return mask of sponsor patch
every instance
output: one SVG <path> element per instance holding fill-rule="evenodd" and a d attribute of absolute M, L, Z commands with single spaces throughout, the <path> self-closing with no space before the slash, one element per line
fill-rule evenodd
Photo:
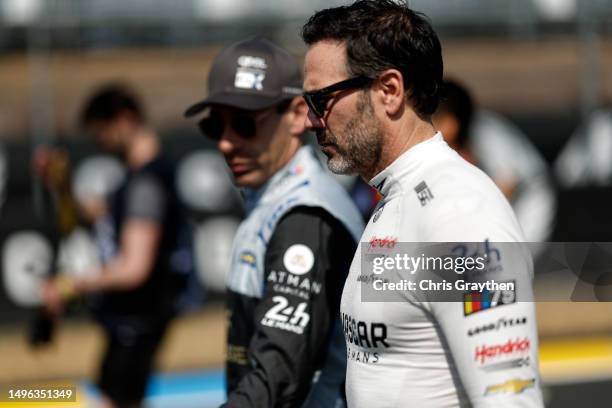
<path fill-rule="evenodd" d="M 267 311 L 261 321 L 262 325 L 302 335 L 305 328 L 308 324 L 310 320 L 310 316 L 307 311 L 307 303 L 305 302 L 301 303 L 295 307 L 291 305 L 287 298 L 283 296 L 276 296 L 271 299 L 276 304 Z"/>
<path fill-rule="evenodd" d="M 501 362 L 491 364 L 481 367 L 485 371 L 489 372 L 496 371 L 504 371 L 509 369 L 518 368 L 526 366 L 530 366 L 530 360 L 528 356 L 523 358 L 519 358 Z"/>
<path fill-rule="evenodd" d="M 373 248 L 393 248 L 396 246 L 397 242 L 397 238 L 388 236 L 383 238 L 373 236 L 369 241 L 370 247 Z"/>
<path fill-rule="evenodd" d="M 264 59 L 259 57 L 245 56 L 241 56 L 237 61 L 239 66 L 236 71 L 234 84 L 235 88 L 254 90 L 260 91 L 263 90 L 263 82 L 265 78 L 267 65 Z"/>
<path fill-rule="evenodd" d="M 390 346 L 387 340 L 387 324 L 380 322 L 373 322 L 359 321 L 345 313 L 341 313 L 342 323 L 346 341 L 347 341 L 348 345 L 353 345 L 368 349 L 373 348 L 389 348 Z"/>
<path fill-rule="evenodd" d="M 248 365 L 247 351 L 245 347 L 236 345 L 228 344 L 227 350 L 227 354 L 226 358 L 228 362 L 240 365 Z"/>
<path fill-rule="evenodd" d="M 506 343 L 491 345 L 484 345 L 476 347 L 474 360 L 483 364 L 491 360 L 496 360 L 501 358 L 528 354 L 531 344 L 529 338 L 526 337 L 522 339 L 517 338 L 513 340 L 509 339 Z"/>
<path fill-rule="evenodd" d="M 247 67 L 249 68 L 265 70 L 267 66 L 265 59 L 261 57 L 256 57 L 244 55 L 239 57 L 237 61 L 238 65 L 242 67 Z"/>
<path fill-rule="evenodd" d="M 380 359 L 380 355 L 378 352 L 362 351 L 358 349 L 353 348 L 349 346 L 347 349 L 347 359 L 349 360 L 366 364 L 377 364 Z"/>
<path fill-rule="evenodd" d="M 271 283 L 274 292 L 301 297 L 307 300 L 311 298 L 311 295 L 317 295 L 321 292 L 322 286 L 321 282 L 312 280 L 308 277 L 303 277 L 283 271 L 278 271 L 272 270 L 267 277 L 267 282 Z"/>
<path fill-rule="evenodd" d="M 481 269 L 474 269 L 467 272 L 469 276 L 473 278 L 481 275 L 499 272 L 504 270 L 501 260 L 502 260 L 502 254 L 500 249 L 492 244 L 488 238 L 483 241 L 485 242 L 478 243 L 475 247 L 464 243 L 461 243 L 454 246 L 451 251 L 453 255 L 463 257 L 469 257 L 473 258 L 480 257 L 484 258 L 486 262 L 486 267 Z"/>
<path fill-rule="evenodd" d="M 463 293 L 463 300 L 464 316 L 469 316 L 475 313 L 494 308 L 514 303 L 516 300 L 515 291 L 511 290 L 497 290 L 493 291 L 486 290 L 482 291 L 471 291 Z M 514 284 L 514 280 L 510 281 L 506 281 L 506 283 L 512 282 Z"/>
<path fill-rule="evenodd" d="M 467 336 L 474 336 L 481 333 L 493 331 L 498 331 L 504 328 L 509 328 L 521 325 L 527 325 L 527 317 L 514 317 L 510 318 L 502 317 L 496 321 L 484 324 L 480 326 L 474 328 L 468 329 Z"/>
<path fill-rule="evenodd" d="M 312 268 L 314 264 L 314 255 L 311 249 L 305 245 L 301 244 L 295 244 L 287 249 L 283 257 L 283 262 L 285 267 L 288 272 L 298 275 L 302 275 L 308 273 Z"/>
<path fill-rule="evenodd" d="M 256 260 L 255 256 L 252 252 L 248 251 L 243 251 L 239 256 L 239 263 L 247 265 L 251 267 L 255 267 L 256 265 Z"/>
<path fill-rule="evenodd" d="M 419 200 L 421 204 L 421 206 L 424 206 L 428 204 L 434 197 L 431 191 L 427 185 L 425 181 L 419 183 L 414 189 Z"/>
<path fill-rule="evenodd" d="M 292 168 L 291 167 L 290 173 L 293 175 L 299 175 L 303 173 L 303 168 L 299 165 L 297 165 Z"/>
<path fill-rule="evenodd" d="M 525 379 L 520 379 L 515 379 L 509 380 L 503 383 L 487 386 L 485 392 L 485 396 L 493 394 L 507 393 L 516 394 L 520 394 L 525 390 L 529 388 L 533 388 L 535 384 L 535 378 Z"/>

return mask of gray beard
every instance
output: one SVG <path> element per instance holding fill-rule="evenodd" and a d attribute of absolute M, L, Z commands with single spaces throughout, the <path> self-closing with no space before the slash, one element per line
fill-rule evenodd
<path fill-rule="evenodd" d="M 380 159 L 382 147 L 382 130 L 379 122 L 374 114 L 370 99 L 368 94 L 364 93 L 359 99 L 356 109 L 361 114 L 351 119 L 346 125 L 342 132 L 345 139 L 343 145 L 339 146 L 336 142 L 337 154 L 328 159 L 328 167 L 333 173 L 340 174 L 368 174 L 373 169 Z"/>

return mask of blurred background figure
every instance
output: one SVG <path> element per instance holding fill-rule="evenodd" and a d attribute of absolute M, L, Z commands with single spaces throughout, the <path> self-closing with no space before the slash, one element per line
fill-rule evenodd
<path fill-rule="evenodd" d="M 561 151 L 554 164 L 555 175 L 560 186 L 564 188 L 595 186 L 605 187 L 612 185 L 612 111 L 609 107 L 597 110 L 590 114 L 573 134 Z"/>
<path fill-rule="evenodd" d="M 164 156 L 155 131 L 147 125 L 143 111 L 136 97 L 125 86 L 114 84 L 99 89 L 86 104 L 81 119 L 82 124 L 93 137 L 101 150 L 114 155 L 123 162 L 128 171 L 124 178 L 120 168 L 108 161 L 107 167 L 113 167 L 117 188 L 106 203 L 102 194 L 109 187 L 91 182 L 83 186 L 79 177 L 75 178 L 75 190 L 86 218 L 92 223 L 100 257 L 99 269 L 81 274 L 63 274 L 48 281 L 43 290 L 43 299 L 47 310 L 54 316 L 60 315 L 67 301 L 79 295 L 90 296 L 95 317 L 105 332 L 108 344 L 99 374 L 98 384 L 104 395 L 104 407 L 135 407 L 141 404 L 157 350 L 171 320 L 175 315 L 180 294 L 184 291 L 193 265 L 191 254 L 191 232 L 187 224 L 184 211 L 175 191 L 173 164 Z M 40 149 L 35 159 L 37 169 L 47 188 L 54 189 L 53 175 Z M 87 167 L 81 167 L 80 177 L 87 177 Z"/>
<path fill-rule="evenodd" d="M 194 224 L 194 253 L 197 275 L 201 284 L 208 290 L 217 294 L 225 293 L 225 282 L 231 258 L 231 248 L 240 220 L 238 216 L 242 211 L 242 201 L 237 188 L 233 184 L 229 171 L 222 157 L 218 152 L 202 149 L 198 145 L 198 150 L 192 151 L 186 154 L 178 165 L 176 179 L 179 196 L 189 210 L 191 218 Z"/>
<path fill-rule="evenodd" d="M 126 169 L 124 164 L 115 156 L 108 154 L 96 154 L 80 161 L 74 169 L 71 179 L 71 190 L 76 204 L 82 217 L 91 224 L 107 213 L 107 200 L 109 196 L 117 190 L 124 181 L 126 174 Z"/>
<path fill-rule="evenodd" d="M 554 172 L 560 191 L 559 223 L 557 223 L 555 235 L 559 241 L 594 241 L 607 242 L 612 240 L 612 230 L 609 224 L 609 209 L 612 204 L 612 128 L 612 110 L 607 106 L 590 111 L 578 125 L 554 162 Z"/>
<path fill-rule="evenodd" d="M 8 179 L 8 161 L 4 147 L 0 143 L 0 211 L 6 199 L 6 187 Z"/>
<path fill-rule="evenodd" d="M 448 144 L 458 152 L 467 160 L 479 167 L 492 178 L 511 204 L 529 242 L 541 242 L 548 240 L 553 230 L 556 207 L 556 196 L 548 172 L 546 163 L 529 140 L 516 126 L 499 114 L 478 108 L 468 90 L 464 86 L 453 80 L 445 80 L 445 95 L 434 118 L 434 122 L 443 135 Z"/>

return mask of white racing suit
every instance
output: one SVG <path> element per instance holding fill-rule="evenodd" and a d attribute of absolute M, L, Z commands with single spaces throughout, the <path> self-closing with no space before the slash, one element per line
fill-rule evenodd
<path fill-rule="evenodd" d="M 482 172 L 465 161 L 450 148 L 439 134 L 411 148 L 369 182 L 384 196 L 365 229 L 344 288 L 341 304 L 341 313 L 347 345 L 347 399 L 349 408 L 460 407 L 543 407 L 538 371 L 538 342 L 535 310 L 532 294 L 533 263 L 528 251 L 513 251 L 512 256 L 500 250 L 496 243 L 517 243 L 525 240 L 510 206 L 491 180 Z M 427 292 L 403 290 L 401 302 L 379 301 L 363 301 L 362 294 L 363 285 L 372 285 L 378 278 L 372 270 L 362 270 L 362 251 L 387 250 L 388 255 L 400 242 L 419 243 L 430 242 L 485 243 L 490 256 L 486 262 L 496 264 L 477 277 L 515 283 L 515 291 L 482 292 L 470 290 L 460 293 L 461 301 L 432 301 Z"/>

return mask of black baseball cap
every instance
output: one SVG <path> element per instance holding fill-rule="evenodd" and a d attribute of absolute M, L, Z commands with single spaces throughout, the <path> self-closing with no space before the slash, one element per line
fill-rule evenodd
<path fill-rule="evenodd" d="M 208 77 L 208 97 L 188 108 L 184 114 L 188 118 L 201 112 L 212 104 L 218 104 L 248 110 L 257 110 L 271 107 L 284 100 L 293 98 L 302 94 L 302 69 L 296 60 L 289 52 L 266 39 L 258 36 L 231 45 L 221 51 L 214 61 Z"/>

